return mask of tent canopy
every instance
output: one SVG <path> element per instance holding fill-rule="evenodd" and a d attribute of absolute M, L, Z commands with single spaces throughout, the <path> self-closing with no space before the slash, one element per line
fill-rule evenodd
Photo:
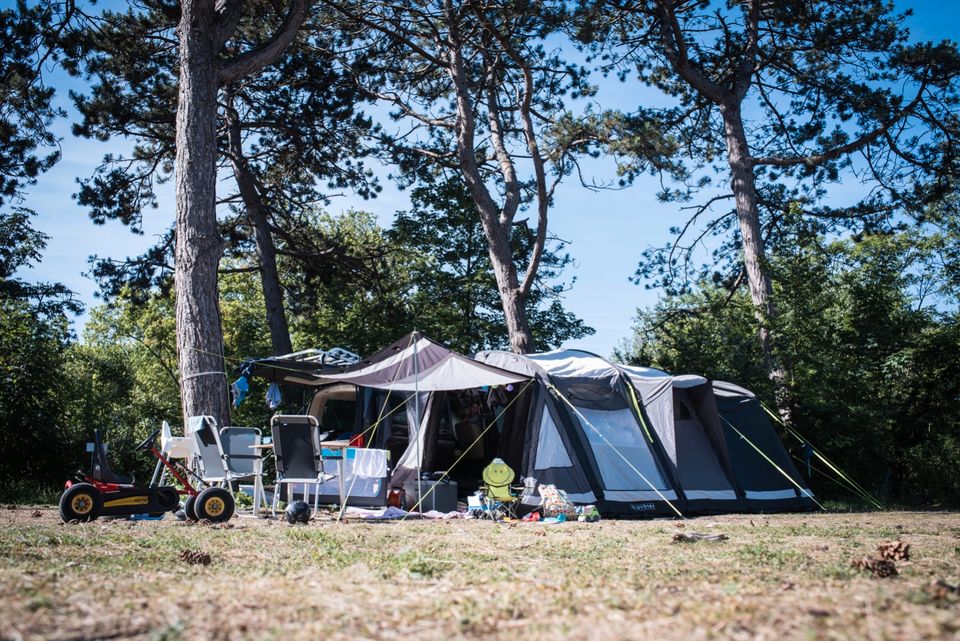
<path fill-rule="evenodd" d="M 479 362 L 453 351 L 418 332 L 413 332 L 353 366 L 333 365 L 323 360 L 300 360 L 292 358 L 278 357 L 255 360 L 244 364 L 249 374 L 279 383 L 315 387 L 336 383 L 347 383 L 368 388 L 405 392 L 420 391 L 424 392 L 461 390 L 489 386 L 497 386 L 527 381 L 533 376 Z"/>
<path fill-rule="evenodd" d="M 397 391 L 417 391 L 424 392 L 460 390 L 524 382 L 530 379 L 529 375 L 518 373 L 476 361 L 449 349 L 417 332 L 412 332 L 374 355 L 336 374 L 318 373 L 315 379 L 317 385 L 338 382 L 350 383 L 364 387 Z"/>

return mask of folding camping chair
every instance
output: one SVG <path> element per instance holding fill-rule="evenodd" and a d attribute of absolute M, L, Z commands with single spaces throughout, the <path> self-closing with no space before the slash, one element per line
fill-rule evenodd
<path fill-rule="evenodd" d="M 244 480 L 257 482 L 257 477 L 260 473 L 258 462 L 260 456 L 252 447 L 260 444 L 260 429 L 244 427 L 225 427 L 218 430 L 215 418 L 208 416 L 195 416 L 188 419 L 189 430 L 193 437 L 195 451 L 200 461 L 201 477 L 204 482 L 213 485 L 227 486 L 233 492 L 233 484 Z"/>
<path fill-rule="evenodd" d="M 317 419 L 309 415 L 274 415 L 271 420 L 271 430 L 276 460 L 276 477 L 272 505 L 272 514 L 275 515 L 279 500 L 282 485 L 287 485 L 288 499 L 293 484 L 302 484 L 304 501 L 310 502 L 310 486 L 314 486 L 313 499 L 313 512 L 317 511 L 319 492 L 318 485 L 332 477 L 323 473 L 319 426 Z"/>
<path fill-rule="evenodd" d="M 194 443 L 195 461 L 200 464 L 193 466 L 204 482 L 214 485 L 222 485 L 226 480 L 227 474 L 224 463 L 224 455 L 216 420 L 210 416 L 193 416 L 188 418 L 188 431 Z"/>
<path fill-rule="evenodd" d="M 521 497 L 511 485 L 516 477 L 515 471 L 500 458 L 496 458 L 482 471 L 482 479 L 484 483 L 480 488 L 483 497 L 482 502 L 482 511 L 495 520 L 504 517 L 518 518 L 516 510 L 520 502 Z"/>
<path fill-rule="evenodd" d="M 179 437 L 173 436 L 171 427 L 167 421 L 163 421 L 161 426 L 160 445 L 160 451 L 168 459 L 178 459 L 191 462 L 195 455 L 193 440 L 189 437 Z M 152 480 L 154 486 L 163 485 L 169 473 L 167 469 L 159 459 Z"/>

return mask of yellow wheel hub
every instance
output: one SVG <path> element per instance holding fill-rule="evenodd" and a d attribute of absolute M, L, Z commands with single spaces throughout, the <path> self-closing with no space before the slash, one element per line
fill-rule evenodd
<path fill-rule="evenodd" d="M 90 495 L 81 493 L 73 497 L 71 501 L 71 508 L 73 512 L 79 515 L 84 515 L 90 512 L 93 507 L 93 500 Z"/>
<path fill-rule="evenodd" d="M 223 500 L 214 496 L 205 503 L 205 511 L 208 515 L 213 517 L 218 516 L 224 512 L 225 508 L 225 504 Z"/>

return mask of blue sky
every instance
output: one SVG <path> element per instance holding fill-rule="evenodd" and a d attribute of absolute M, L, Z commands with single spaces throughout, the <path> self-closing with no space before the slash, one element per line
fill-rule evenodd
<path fill-rule="evenodd" d="M 621 339 L 629 336 L 636 309 L 655 304 L 658 293 L 629 282 L 644 248 L 661 245 L 669 239 L 669 228 L 683 220 L 675 205 L 659 203 L 655 196 L 659 182 L 645 177 L 623 191 L 593 191 L 585 189 L 576 180 L 569 180 L 558 188 L 550 222 L 550 233 L 569 242 L 568 250 L 576 262 L 566 275 L 577 280 L 565 297 L 565 306 L 597 330 L 595 335 L 569 344 L 607 356 Z M 129 142 L 102 143 L 71 137 L 68 122 L 61 122 L 55 127 L 61 137 L 62 161 L 29 188 L 25 205 L 37 211 L 36 227 L 51 237 L 42 264 L 22 275 L 29 280 L 60 281 L 75 291 L 88 308 L 97 305 L 94 282 L 85 277 L 88 256 L 95 254 L 119 258 L 138 254 L 151 245 L 173 220 L 172 185 L 161 186 L 159 208 L 144 215 L 144 236 L 136 236 L 118 222 L 96 227 L 71 197 L 77 190 L 76 179 L 90 176 L 105 153 L 126 152 Z M 930 0 L 897 4 L 914 8 L 915 16 L 908 22 L 915 40 L 960 39 L 960 2 Z M 336 198 L 328 209 L 334 213 L 355 207 L 377 214 L 384 225 L 389 223 L 396 211 L 410 208 L 408 196 L 386 183 L 383 194 L 372 202 L 350 197 Z M 603 82 L 597 100 L 599 108 L 629 108 L 649 103 L 655 97 L 638 85 Z M 68 109 L 67 90 L 83 88 L 75 81 L 58 74 L 53 79 L 60 103 Z M 589 163 L 590 172 L 599 177 L 612 177 L 613 169 L 611 162 L 600 160 Z M 74 323 L 79 335 L 85 320 L 86 314 Z M 12 4 L 3 0 L 0 6 Z M 228 181 L 223 188 L 232 188 Z"/>

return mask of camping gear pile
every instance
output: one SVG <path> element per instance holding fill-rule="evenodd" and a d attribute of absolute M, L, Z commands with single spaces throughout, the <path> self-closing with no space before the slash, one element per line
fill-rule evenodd
<path fill-rule="evenodd" d="M 412 514 L 465 512 L 494 520 L 542 517 L 549 521 L 595 521 L 601 516 L 677 516 L 696 513 L 807 510 L 818 504 L 800 476 L 758 399 L 747 389 L 697 376 L 673 376 L 658 370 L 617 365 L 588 352 L 568 350 L 526 355 L 491 350 L 467 358 L 414 331 L 365 360 L 343 350 L 312 351 L 243 363 L 235 401 L 242 402 L 253 376 L 268 380 L 270 407 L 299 394 L 305 401 L 301 414 L 275 414 L 267 440 L 256 427 L 219 427 L 212 417 L 190 417 L 186 437 L 173 437 L 167 428 L 153 485 L 159 488 L 169 473 L 182 475 L 166 456 L 185 458 L 202 482 L 228 496 L 238 488 L 252 490 L 254 513 L 302 498 L 316 515 L 320 505 L 339 505 L 338 520 L 351 508 L 382 508 Z M 263 485 L 263 456 L 274 456 L 276 475 L 271 489 Z M 200 517 L 193 492 L 187 490 L 187 517 Z"/>

